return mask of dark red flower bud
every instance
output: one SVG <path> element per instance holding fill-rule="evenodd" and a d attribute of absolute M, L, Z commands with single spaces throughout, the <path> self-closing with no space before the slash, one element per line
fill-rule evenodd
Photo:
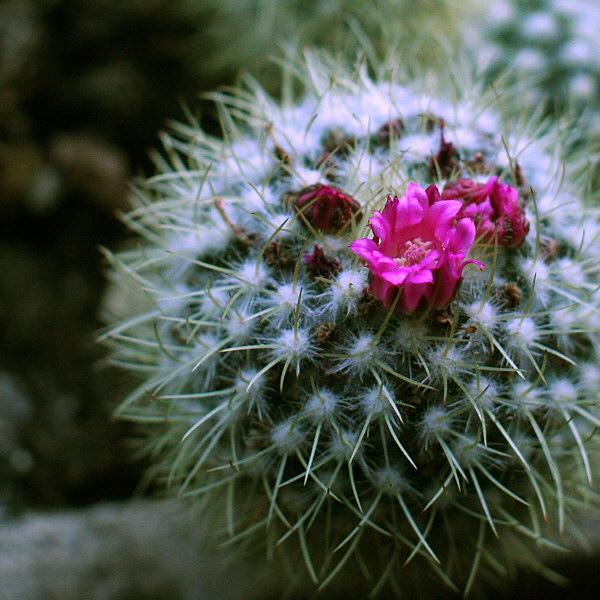
<path fill-rule="evenodd" d="M 293 194 L 295 198 L 294 205 L 308 223 L 315 229 L 324 233 L 339 233 L 348 222 L 359 217 L 360 206 L 356 200 L 334 187 L 318 183 L 307 187 Z"/>
<path fill-rule="evenodd" d="M 485 241 L 491 242 L 496 238 L 499 246 L 516 247 L 522 244 L 529 231 L 530 226 L 523 208 L 519 203 L 518 193 L 516 189 L 499 181 L 497 177 L 493 175 L 485 185 L 466 179 L 461 179 L 447 185 L 442 194 L 442 200 L 462 200 L 464 204 L 459 216 L 472 218 L 476 224 L 478 234 Z"/>

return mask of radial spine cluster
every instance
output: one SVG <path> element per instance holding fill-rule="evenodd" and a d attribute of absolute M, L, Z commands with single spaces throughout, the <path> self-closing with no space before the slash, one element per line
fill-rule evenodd
<path fill-rule="evenodd" d="M 493 71 L 497 72 L 512 64 L 521 75 L 525 72 L 537 78 L 537 83 L 528 98 L 533 102 L 539 102 L 540 94 L 552 93 L 553 104 L 567 104 L 575 102 L 580 106 L 589 103 L 597 108 L 600 104 L 600 70 L 597 59 L 600 48 L 597 33 L 597 24 L 600 18 L 600 5 L 594 0 L 501 0 L 489 3 L 485 10 L 489 11 L 485 26 L 481 22 L 472 24 L 478 31 L 473 33 L 480 44 L 485 37 L 484 48 L 493 55 Z"/>
<path fill-rule="evenodd" d="M 555 546 L 554 536 L 563 532 L 574 538 L 576 510 L 595 500 L 591 490 L 598 425 L 600 220 L 560 154 L 560 138 L 551 127 L 501 119 L 495 103 L 477 86 L 456 80 L 434 95 L 387 69 L 347 68 L 324 55 L 311 54 L 289 65 L 284 80 L 300 79 L 305 91 L 298 101 L 287 93 L 276 103 L 256 85 L 218 98 L 224 137 L 207 136 L 195 123 L 177 125 L 164 139 L 165 152 L 157 161 L 159 173 L 138 187 L 138 206 L 124 218 L 140 239 L 133 248 L 109 257 L 115 279 L 145 299 L 148 309 L 114 322 L 103 336 L 115 362 L 138 376 L 138 384 L 118 409 L 118 415 L 144 426 L 157 477 L 182 496 L 197 497 L 222 522 L 224 531 L 238 546 L 265 547 L 271 557 L 304 561 L 305 573 L 295 575 L 322 589 L 344 572 L 358 577 L 374 595 L 385 589 L 401 590 L 409 579 L 427 585 L 416 573 L 429 568 L 448 586 L 470 592 L 481 575 L 503 581 L 517 563 L 536 565 L 535 548 Z M 349 245 L 372 237 L 373 212 L 383 215 L 388 197 L 402 199 L 412 183 L 434 196 L 432 185 L 458 210 L 456 189 L 481 190 L 489 182 L 510 195 L 520 232 L 517 246 L 510 234 L 515 223 L 486 204 L 486 226 L 460 252 L 468 260 L 444 303 L 428 304 L 429 292 L 408 310 L 402 302 L 403 284 L 384 302 L 373 286 L 375 275 Z M 430 251 L 423 225 L 417 239 L 403 244 L 412 254 L 387 260 L 409 270 Z M 462 219 L 471 228 L 481 225 L 476 216 Z M 435 234 L 440 254 L 448 237 Z"/>

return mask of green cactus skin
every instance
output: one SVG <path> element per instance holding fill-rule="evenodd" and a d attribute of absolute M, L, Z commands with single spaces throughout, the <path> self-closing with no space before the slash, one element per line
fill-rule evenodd
<path fill-rule="evenodd" d="M 487 18 L 476 27 L 486 38 L 485 46 L 492 55 L 492 71 L 496 73 L 510 65 L 520 73 L 527 73 L 537 78 L 537 84 L 528 98 L 537 103 L 541 94 L 551 94 L 553 107 L 576 103 L 579 107 L 590 103 L 596 107 L 600 104 L 600 70 L 597 59 L 600 48 L 598 41 L 597 30 L 600 19 L 600 6 L 593 0 L 502 0 L 489 4 Z"/>
<path fill-rule="evenodd" d="M 141 425 L 155 466 L 150 475 L 181 496 L 196 499 L 223 528 L 214 534 L 239 549 L 264 550 L 279 571 L 289 565 L 291 587 L 352 591 L 360 596 L 389 593 L 440 597 L 439 583 L 469 595 L 480 582 L 503 583 L 521 566 L 544 571 L 539 551 L 581 538 L 577 514 L 598 503 L 591 487 L 600 418 L 597 404 L 600 375 L 598 363 L 600 222 L 598 210 L 590 206 L 583 157 L 560 155 L 570 128 L 501 117 L 509 92 L 488 94 L 456 68 L 447 79 L 406 79 L 397 57 L 378 65 L 359 62 L 353 69 L 326 55 L 313 52 L 284 66 L 282 101 L 273 101 L 255 81 L 230 94 L 215 95 L 223 128 L 222 139 L 207 135 L 194 123 L 177 125 L 163 137 L 164 153 L 157 160 L 158 173 L 137 187 L 137 207 L 124 217 L 139 242 L 117 255 L 109 254 L 112 276 L 130 298 L 143 298 L 147 307 L 113 322 L 101 338 L 111 349 L 113 362 L 135 375 L 137 383 L 116 413 Z M 373 210 L 382 210 L 387 195 L 402 195 L 410 181 L 440 187 L 461 176 L 483 182 L 493 175 L 517 188 L 531 228 L 523 246 L 514 249 L 477 241 L 469 257 L 487 265 L 483 272 L 468 264 L 459 292 L 448 309 L 406 315 L 387 309 L 368 292 L 369 270 L 347 246 L 368 233 L 367 222 Z M 334 186 L 360 203 L 362 209 L 331 234 L 318 232 L 294 206 L 299 190 L 318 183 Z M 305 257 L 317 244 L 327 259 L 311 270 Z M 439 153 L 442 139 L 455 149 L 445 158 Z M 291 92 L 299 79 L 305 92 L 298 101 Z"/>
<path fill-rule="evenodd" d="M 245 71 L 260 75 L 262 85 L 274 94 L 279 88 L 279 71 L 268 58 L 283 55 L 282 48 L 290 43 L 300 48 L 313 45 L 333 51 L 340 50 L 347 56 L 368 46 L 370 52 L 388 51 L 390 47 L 411 47 L 411 63 L 426 67 L 437 61 L 442 54 L 439 49 L 459 46 L 465 21 L 476 3 L 471 0 L 463 0 L 459 3 L 439 0 L 314 0 L 308 3 L 303 0 L 205 0 L 201 4 L 195 0 L 184 0 L 172 9 L 190 24 L 203 24 L 185 43 L 178 46 L 179 54 L 196 65 L 203 74 L 213 79 Z"/>

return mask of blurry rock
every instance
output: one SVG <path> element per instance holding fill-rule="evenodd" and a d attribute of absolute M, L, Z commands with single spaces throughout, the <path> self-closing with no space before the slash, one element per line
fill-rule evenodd
<path fill-rule="evenodd" d="M 3 600 L 41 599 L 80 600 L 245 600 L 270 598 L 277 589 L 276 583 L 266 578 L 264 569 L 253 569 L 239 561 L 224 567 L 224 555 L 207 545 L 204 534 L 206 526 L 199 522 L 190 506 L 177 501 L 140 501 L 129 504 L 107 504 L 84 510 L 50 514 L 32 515 L 0 527 L 0 588 Z"/>
<path fill-rule="evenodd" d="M 6 85 L 0 80 L 0 140 L 4 143 L 15 139 L 19 140 L 25 138 L 29 135 L 31 127 L 30 119 L 25 113 L 20 105 L 20 99 L 16 90 Z"/>
<path fill-rule="evenodd" d="M 46 162 L 35 171 L 31 175 L 29 186 L 25 195 L 25 201 L 29 210 L 36 215 L 44 215 L 54 210 L 59 203 L 63 188 L 59 174 L 55 166 Z"/>

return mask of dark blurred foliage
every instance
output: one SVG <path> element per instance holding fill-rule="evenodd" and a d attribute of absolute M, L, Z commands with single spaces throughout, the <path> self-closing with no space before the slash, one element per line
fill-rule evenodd
<path fill-rule="evenodd" d="M 125 233 L 114 213 L 127 207 L 128 181 L 134 173 L 152 170 L 147 156 L 167 118 L 182 115 L 181 102 L 193 105 L 197 91 L 222 82 L 205 82 L 179 54 L 180 44 L 192 33 L 198 36 L 198 23 L 186 21 L 174 3 L 152 0 L 122 2 L 109 0 L 1 0 L 0 5 L 0 373 L 20 383 L 0 390 L 4 400 L 13 398 L 27 407 L 26 417 L 11 417 L 15 410 L 0 415 L 12 433 L 13 444 L 0 457 L 0 501 L 13 510 L 33 506 L 77 505 L 130 495 L 139 482 L 140 465 L 133 461 L 127 440 L 132 433 L 125 424 L 111 422 L 110 414 L 122 376 L 101 367 L 102 353 L 93 340 L 100 325 L 97 315 L 105 284 L 99 246 L 116 247 Z"/>

